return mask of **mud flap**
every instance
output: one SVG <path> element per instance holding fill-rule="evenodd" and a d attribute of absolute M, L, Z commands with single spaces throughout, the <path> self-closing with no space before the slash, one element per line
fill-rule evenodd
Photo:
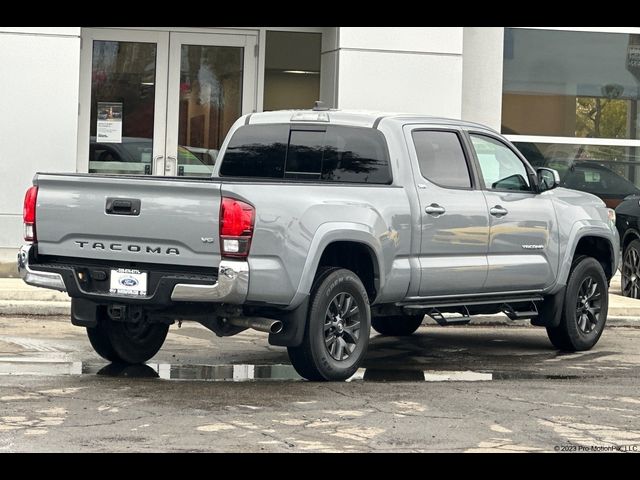
<path fill-rule="evenodd" d="M 309 302 L 309 296 L 307 296 L 300 306 L 293 310 L 284 314 L 279 318 L 283 323 L 283 329 L 281 333 L 277 334 L 270 334 L 268 340 L 270 345 L 288 347 L 298 347 L 302 342 L 306 325 Z"/>
<path fill-rule="evenodd" d="M 97 326 L 97 304 L 87 300 L 76 298 L 71 298 L 71 323 L 76 326 L 93 328 Z"/>
<path fill-rule="evenodd" d="M 566 286 L 553 296 L 547 296 L 539 307 L 539 315 L 531 320 L 531 324 L 534 326 L 549 327 L 557 327 L 560 323 L 565 296 Z"/>

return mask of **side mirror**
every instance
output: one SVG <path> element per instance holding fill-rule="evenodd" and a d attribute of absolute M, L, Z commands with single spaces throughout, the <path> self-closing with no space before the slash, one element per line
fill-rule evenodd
<path fill-rule="evenodd" d="M 537 168 L 538 192 L 540 193 L 557 188 L 560 184 L 560 175 L 556 170 L 548 168 Z"/>

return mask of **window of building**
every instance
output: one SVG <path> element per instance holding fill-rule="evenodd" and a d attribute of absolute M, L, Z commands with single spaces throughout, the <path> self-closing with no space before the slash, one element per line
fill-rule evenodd
<path fill-rule="evenodd" d="M 640 139 L 638 109 L 640 97 L 640 35 L 634 34 L 507 28 L 505 32 L 505 46 L 502 127 L 503 133 L 515 135 L 537 135 L 570 137 Z"/>
<path fill-rule="evenodd" d="M 612 145 L 559 144 L 549 143 L 516 142 L 515 145 L 534 167 L 546 167 L 555 169 L 559 172 L 563 186 L 596 194 L 616 194 L 623 197 L 630 194 L 639 194 L 640 190 L 629 179 L 637 178 L 640 171 L 639 156 L 640 148 Z M 603 190 L 609 188 L 608 192 Z"/>
<path fill-rule="evenodd" d="M 313 107 L 315 101 L 319 100 L 320 92 L 321 34 L 283 31 L 267 31 L 265 50 L 264 111 L 270 111 L 286 109 L 304 109 Z"/>
<path fill-rule="evenodd" d="M 577 165 L 597 164 L 632 184 L 640 185 L 640 85 L 640 35 L 637 28 L 616 27 L 618 32 L 590 30 L 582 31 L 512 27 L 505 29 L 503 98 L 502 109 L 502 130 L 515 144 L 533 166 L 545 166 L 559 170 L 562 178 Z M 575 184 L 588 185 L 595 176 L 589 173 L 586 180 Z M 629 184 L 616 183 L 618 190 L 629 190 Z M 613 188 L 614 183 L 610 181 L 605 184 Z"/>
<path fill-rule="evenodd" d="M 383 184 L 391 184 L 391 177 L 387 147 L 382 133 L 376 130 L 367 128 L 333 126 L 321 127 L 316 130 L 311 129 L 298 130 L 294 127 L 289 131 L 289 125 L 250 125 L 239 128 L 232 138 L 223 159 L 220 172 L 221 176 L 228 176 L 248 178 L 283 178 L 303 180 L 316 180 L 330 182 Z"/>
<path fill-rule="evenodd" d="M 433 131 L 414 131 L 412 135 L 422 176 L 428 180 L 440 186 L 450 188 L 471 188 L 471 179 L 468 167 L 460 141 L 457 134 L 453 132 Z"/>

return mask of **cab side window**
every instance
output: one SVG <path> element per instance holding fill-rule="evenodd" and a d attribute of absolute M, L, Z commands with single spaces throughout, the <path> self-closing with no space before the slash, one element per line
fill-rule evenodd
<path fill-rule="evenodd" d="M 480 166 L 485 185 L 488 190 L 530 191 L 531 189 L 526 167 L 517 155 L 504 144 L 490 137 L 472 134 L 471 138 Z"/>
<path fill-rule="evenodd" d="M 419 130 L 412 133 L 413 140 L 416 150 L 421 173 L 424 178 L 439 186 L 447 188 L 471 188 L 472 184 L 469 169 L 459 137 L 456 133 L 443 131 L 425 131 Z"/>

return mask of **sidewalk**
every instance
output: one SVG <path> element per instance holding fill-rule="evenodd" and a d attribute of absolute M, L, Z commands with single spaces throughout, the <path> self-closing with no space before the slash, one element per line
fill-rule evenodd
<path fill-rule="evenodd" d="M 0 278 L 0 315 L 49 315 L 70 316 L 70 301 L 67 294 L 51 290 L 33 287 L 25 284 L 21 279 L 11 278 Z M 626 298 L 621 295 L 619 274 L 614 277 L 611 285 L 609 299 L 609 309 L 608 324 L 620 326 L 633 326 L 640 327 L 640 300 Z M 508 320 L 503 314 L 494 316 L 476 317 L 472 320 L 473 324 L 523 325 L 523 322 L 515 322 Z"/>
<path fill-rule="evenodd" d="M 26 284 L 19 278 L 0 278 L 0 315 L 62 315 L 66 316 L 70 315 L 70 300 L 67 294 L 62 292 L 46 289 L 33 287 Z"/>

